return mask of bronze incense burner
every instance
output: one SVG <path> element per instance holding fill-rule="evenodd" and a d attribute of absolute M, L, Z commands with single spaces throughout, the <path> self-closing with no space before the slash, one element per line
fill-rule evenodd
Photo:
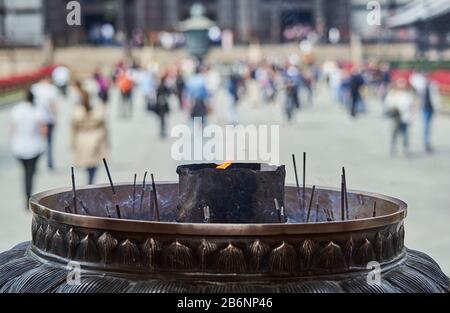
<path fill-rule="evenodd" d="M 33 213 L 31 242 L 23 243 L 0 255 L 0 292 L 192 292 L 196 293 L 239 292 L 371 292 L 409 292 L 440 293 L 449 291 L 449 280 L 434 261 L 425 254 L 404 248 L 406 204 L 400 200 L 371 193 L 345 190 L 348 211 L 344 220 L 339 219 L 342 190 L 305 186 L 305 203 L 310 203 L 307 222 L 305 218 L 306 207 L 299 211 L 298 187 L 284 186 L 283 214 L 287 218 L 281 223 L 247 223 L 179 222 L 179 185 L 175 183 L 159 183 L 152 185 L 144 182 L 142 186 L 131 184 L 116 185 L 113 191 L 109 186 L 84 187 L 77 190 L 63 189 L 49 191 L 33 196 L 29 204 Z M 68 279 L 75 265 L 79 267 L 80 281 L 75 284 Z M 75 198 L 79 205 L 76 214 L 67 209 Z M 120 208 L 120 220 L 114 212 L 116 206 Z"/>

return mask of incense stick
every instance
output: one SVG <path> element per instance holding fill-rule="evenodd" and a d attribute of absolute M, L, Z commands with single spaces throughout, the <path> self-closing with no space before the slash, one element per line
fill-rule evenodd
<path fill-rule="evenodd" d="M 299 211 L 303 210 L 302 209 L 302 206 L 300 192 L 300 188 L 297 169 L 296 163 L 295 154 L 292 154 L 293 163 L 295 176 L 296 184 L 297 197 L 299 202 Z"/>
<path fill-rule="evenodd" d="M 303 209 L 306 209 L 306 198 L 305 200 L 306 194 L 306 152 L 303 152 L 303 186 L 302 199 L 302 203 Z"/>
<path fill-rule="evenodd" d="M 145 191 L 146 180 L 147 174 L 147 170 L 144 174 L 142 186 L 141 192 L 140 203 L 140 211 L 142 212 L 143 207 L 143 203 Z"/>
<path fill-rule="evenodd" d="M 114 185 L 112 179 L 109 169 L 108 165 L 105 158 L 103 158 L 103 161 L 107 174 L 110 184 L 113 194 L 113 201 L 115 204 L 117 217 L 120 219 L 121 219 L 121 214 L 120 210 L 119 205 L 117 202 L 117 197 Z"/>
<path fill-rule="evenodd" d="M 309 223 L 310 214 L 313 200 L 315 192 L 316 187 L 315 184 L 312 188 L 311 196 L 308 208 L 307 217 L 307 221 L 305 222 Z"/>
<path fill-rule="evenodd" d="M 342 170 L 343 174 L 344 192 L 345 199 L 345 203 L 346 219 L 349 219 L 349 211 L 348 198 L 347 185 L 346 176 L 345 167 L 343 167 Z"/>
<path fill-rule="evenodd" d="M 155 208 L 156 220 L 159 221 L 160 221 L 160 214 L 159 209 L 157 196 L 156 185 L 154 180 L 154 176 L 155 175 L 151 174 L 152 185 L 154 201 Z"/>
<path fill-rule="evenodd" d="M 77 198 L 75 182 L 74 167 L 71 167 L 71 171 L 72 189 L 73 197 L 74 213 L 76 214 L 78 213 L 77 206 Z"/>
<path fill-rule="evenodd" d="M 330 209 L 323 209 L 323 210 L 325 214 L 326 219 L 329 223 L 330 222 L 332 221 L 331 214 L 329 210 Z"/>
<path fill-rule="evenodd" d="M 152 189 L 150 189 L 150 193 L 148 201 L 149 203 L 148 202 L 149 208 L 149 220 L 151 221 L 153 218 L 155 214 L 154 211 L 155 211 L 154 209 L 153 194 Z"/>
<path fill-rule="evenodd" d="M 80 200 L 79 203 L 80 203 L 80 207 L 84 210 L 87 215 L 91 215 L 88 209 L 82 200 Z"/>
<path fill-rule="evenodd" d="M 318 198 L 317 196 L 316 209 L 315 214 L 316 212 L 315 222 L 318 223 L 319 217 L 319 203 Z"/>
<path fill-rule="evenodd" d="M 344 186 L 344 179 L 342 174 L 341 176 L 341 220 L 344 221 L 345 221 L 345 205 Z"/>
<path fill-rule="evenodd" d="M 330 215 L 332 219 L 332 221 L 335 221 L 335 218 L 334 213 L 332 209 L 329 209 Z"/>
<path fill-rule="evenodd" d="M 133 196 L 132 209 L 133 213 L 135 209 L 136 187 L 137 175 L 135 172 L 134 176 L 133 191 Z"/>
<path fill-rule="evenodd" d="M 107 205 L 106 204 L 105 210 L 108 218 L 111 218 L 111 215 L 109 210 L 109 206 Z"/>

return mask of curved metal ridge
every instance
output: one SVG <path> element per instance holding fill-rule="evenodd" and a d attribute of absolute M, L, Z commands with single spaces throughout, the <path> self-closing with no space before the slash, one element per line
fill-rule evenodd
<path fill-rule="evenodd" d="M 217 273 L 210 272 L 206 273 L 183 271 L 177 271 L 177 272 L 162 270 L 151 272 L 142 268 L 133 270 L 132 268 L 115 267 L 111 265 L 104 265 L 92 262 L 78 262 L 83 273 L 88 276 L 93 275 L 108 275 L 116 277 L 126 278 L 130 280 L 141 280 L 160 279 L 164 280 L 168 277 L 189 281 L 234 281 L 253 281 L 257 282 L 272 281 L 277 281 L 281 279 L 286 283 L 294 282 L 299 280 L 318 279 L 324 278 L 336 280 L 342 279 L 342 277 L 349 279 L 357 278 L 362 276 L 366 278 L 368 273 L 373 270 L 365 267 L 359 268 L 343 269 L 338 272 L 331 272 L 319 274 L 310 272 L 309 275 L 295 274 L 287 272 L 277 272 L 276 275 L 269 273 L 253 273 L 241 272 L 238 277 L 234 271 Z M 47 253 L 31 246 L 27 252 L 26 257 L 29 263 L 34 263 L 36 268 L 43 263 L 56 269 L 67 270 L 67 266 L 71 260 Z M 381 274 L 388 273 L 400 266 L 408 266 L 409 257 L 408 252 L 410 250 L 407 249 L 393 259 L 380 265 Z M 426 269 L 431 273 L 434 269 L 430 267 Z M 442 274 L 445 278 L 445 274 Z"/>
<path fill-rule="evenodd" d="M 236 237 L 236 236 L 273 235 L 324 234 L 355 231 L 372 229 L 401 222 L 407 215 L 407 205 L 401 200 L 386 196 L 367 192 L 348 190 L 352 193 L 377 199 L 391 203 L 399 209 L 393 213 L 373 218 L 365 218 L 354 220 L 318 223 L 266 224 L 207 224 L 162 222 L 108 218 L 93 216 L 77 215 L 54 210 L 42 204 L 42 199 L 61 193 L 70 192 L 70 188 L 62 188 L 36 194 L 30 200 L 30 207 L 34 214 L 55 222 L 79 227 L 103 230 L 138 233 L 200 235 Z M 79 191 L 95 188 L 107 188 L 106 184 L 94 187 L 90 186 L 79 188 Z M 338 189 L 325 187 L 317 187 L 317 189 L 329 191 L 339 191 Z M 176 183 L 159 183 L 159 185 L 176 185 Z M 127 186 L 130 184 L 117 184 L 117 186 Z M 286 186 L 293 188 L 292 184 Z"/>
<path fill-rule="evenodd" d="M 285 274 L 297 276 L 306 276 L 336 273 L 345 273 L 365 271 L 367 263 L 375 260 L 384 266 L 404 257 L 403 239 L 395 233 L 396 240 L 400 240 L 396 249 L 382 250 L 383 257 L 365 253 L 359 254 L 348 250 L 348 241 L 341 237 L 334 242 L 325 237 L 311 238 L 288 237 L 283 239 L 278 237 L 242 238 L 232 241 L 225 238 L 196 238 L 181 236 L 174 238 L 170 236 L 149 237 L 145 236 L 136 237 L 131 234 L 107 234 L 98 232 L 76 235 L 78 230 L 59 228 L 55 225 L 47 229 L 55 228 L 54 232 L 70 234 L 85 238 L 69 249 L 71 241 L 59 242 L 62 248 L 57 250 L 51 249 L 53 242 L 43 242 L 34 237 L 30 253 L 40 259 L 60 264 L 66 264 L 70 261 L 75 261 L 90 269 L 115 271 L 131 273 L 176 273 L 198 273 L 203 277 L 211 274 L 241 273 L 256 277 L 261 276 L 286 276 Z M 367 238 L 368 232 L 352 233 L 358 238 L 353 245 L 361 251 L 371 242 Z M 370 238 L 389 238 L 392 230 L 395 226 L 382 229 L 386 236 L 373 232 Z"/>
<path fill-rule="evenodd" d="M 81 269 L 82 273 L 80 284 L 74 285 L 69 285 L 65 278 L 71 270 L 58 264 L 41 259 L 29 253 L 25 254 L 27 247 L 23 246 L 20 250 L 23 256 L 2 253 L 0 257 L 10 258 L 0 269 L 0 276 L 11 274 L 10 269 L 14 268 L 15 272 L 0 283 L 0 292 L 66 292 L 75 293 L 102 292 L 115 293 L 119 292 L 170 293 L 180 292 L 189 293 L 243 292 L 300 293 L 340 292 L 355 293 L 386 293 L 449 292 L 449 281 L 432 259 L 424 254 L 406 248 L 401 259 L 382 266 L 380 283 L 370 284 L 367 279 L 367 271 L 348 273 L 344 275 L 340 274 L 327 274 L 311 277 L 263 277 L 258 280 L 249 280 L 245 274 L 240 281 L 221 275 L 204 277 L 187 275 L 181 279 L 172 276 L 166 277 L 160 274 L 152 277 L 147 275 L 118 273 L 106 271 L 89 271 L 83 265 Z M 22 261 L 33 266 L 14 266 Z M 415 269 L 417 264 L 421 265 L 419 269 Z"/>

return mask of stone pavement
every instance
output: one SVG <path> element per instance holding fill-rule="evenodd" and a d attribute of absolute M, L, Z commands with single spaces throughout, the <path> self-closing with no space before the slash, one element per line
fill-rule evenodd
<path fill-rule="evenodd" d="M 340 186 L 340 167 L 346 166 L 349 189 L 364 190 L 381 193 L 402 199 L 410 205 L 406 222 L 406 243 L 408 247 L 428 253 L 440 264 L 445 272 L 450 276 L 450 194 L 450 120 L 448 116 L 440 116 L 436 119 L 434 138 L 437 153 L 427 156 L 423 151 L 421 141 L 421 121 L 418 117 L 411 130 L 412 156 L 408 158 L 401 156 L 389 157 L 390 121 L 382 118 L 379 102 L 371 101 L 368 105 L 368 113 L 356 120 L 351 120 L 339 106 L 332 101 L 328 92 L 321 87 L 314 106 L 300 111 L 292 124 L 286 125 L 279 105 L 261 105 L 255 108 L 245 103 L 239 107 L 240 120 L 245 124 L 280 124 L 280 152 L 281 162 L 287 165 L 287 182 L 295 182 L 291 164 L 291 154 L 296 153 L 300 159 L 303 151 L 308 152 L 307 183 L 328 186 Z M 158 122 L 155 117 L 144 112 L 143 101 L 137 101 L 134 118 L 131 122 L 118 119 L 117 103 L 114 99 L 109 116 L 109 124 L 111 132 L 111 151 L 108 157 L 114 181 L 131 181 L 135 172 L 141 176 L 145 169 L 154 172 L 157 180 L 177 180 L 176 163 L 170 156 L 171 144 L 175 139 L 163 141 L 158 138 Z M 21 187 L 22 173 L 18 163 L 10 155 L 8 144 L 9 132 L 8 122 L 10 108 L 0 109 L 0 200 L 0 252 L 21 241 L 30 240 L 30 213 L 26 211 Z M 60 107 L 60 118 L 55 141 L 56 170 L 50 173 L 45 166 L 45 156 L 40 162 L 36 183 L 35 192 L 70 185 L 70 168 L 72 161 L 69 136 L 70 132 L 70 115 L 72 104 L 63 102 Z M 214 114 L 211 121 L 223 124 L 223 91 L 216 96 Z M 170 126 L 187 122 L 187 115 L 178 111 L 174 102 L 169 122 Z M 83 184 L 86 179 L 85 173 L 78 169 L 77 174 L 78 183 Z M 105 173 L 101 168 L 97 181 L 101 183 L 108 182 Z"/>

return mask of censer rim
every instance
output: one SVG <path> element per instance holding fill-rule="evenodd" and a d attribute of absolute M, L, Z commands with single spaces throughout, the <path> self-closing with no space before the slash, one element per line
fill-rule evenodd
<path fill-rule="evenodd" d="M 349 189 L 348 192 L 389 202 L 397 206 L 397 211 L 390 214 L 367 218 L 362 218 L 355 220 L 309 223 L 269 224 L 258 224 L 190 223 L 166 222 L 112 218 L 96 216 L 81 215 L 54 210 L 40 203 L 42 199 L 61 193 L 70 192 L 72 188 L 56 188 L 32 195 L 29 202 L 31 211 L 36 215 L 64 224 L 85 228 L 124 232 L 183 235 L 236 236 L 262 236 L 324 234 L 366 230 L 399 223 L 407 217 L 407 204 L 400 199 L 376 193 Z M 79 191 L 97 188 L 108 188 L 107 184 L 78 187 Z M 316 189 L 336 192 L 340 192 L 339 188 L 320 186 L 316 186 Z M 178 182 L 168 181 L 157 182 L 157 185 L 178 185 Z M 117 187 L 128 186 L 132 183 L 117 183 Z M 285 188 L 296 188 L 294 184 L 286 184 Z"/>

